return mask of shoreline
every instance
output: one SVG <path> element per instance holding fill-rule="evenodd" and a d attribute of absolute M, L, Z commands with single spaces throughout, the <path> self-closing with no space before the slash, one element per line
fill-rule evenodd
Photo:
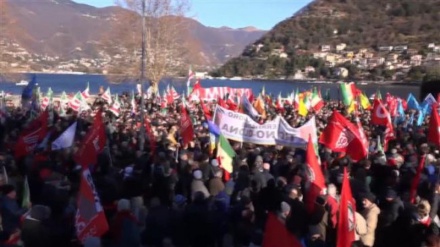
<path fill-rule="evenodd" d="M 348 80 L 326 79 L 264 79 L 256 78 L 252 79 L 232 80 L 230 78 L 226 79 L 210 78 L 200 78 L 201 81 L 209 82 L 210 81 L 225 81 L 230 82 L 232 81 L 238 83 L 242 81 L 251 82 L 249 81 L 262 82 L 284 82 L 299 83 L 322 84 L 337 84 L 342 81 L 347 82 L 353 81 L 356 85 L 363 86 L 410 86 L 417 87 L 421 86 L 421 82 L 395 81 L 381 81 L 359 80 Z M 33 74 L 61 76 L 100 76 L 104 77 L 113 75 L 100 74 L 96 73 L 68 72 L 61 73 L 57 72 L 38 72 L 30 71 L 28 72 L 24 72 L 10 73 L 13 74 L 17 74 L 28 75 Z M 107 81 L 107 83 L 112 84 L 133 84 L 133 82 L 115 82 Z M 173 77 L 171 78 L 166 78 L 164 79 L 181 80 L 187 80 L 183 77 Z M 0 83 L 10 84 L 14 84 L 18 82 L 9 82 L 5 81 Z"/>

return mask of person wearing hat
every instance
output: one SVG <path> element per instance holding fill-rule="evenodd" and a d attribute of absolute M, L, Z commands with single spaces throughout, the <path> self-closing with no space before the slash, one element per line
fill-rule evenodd
<path fill-rule="evenodd" d="M 209 180 L 209 191 L 211 195 L 215 197 L 216 195 L 225 190 L 225 186 L 222 180 L 223 172 L 220 170 L 218 170 L 214 175 L 214 177 Z"/>
<path fill-rule="evenodd" d="M 193 179 L 191 183 L 191 192 L 192 198 L 194 201 L 194 197 L 196 193 L 197 192 L 202 192 L 206 199 L 210 197 L 210 194 L 203 181 L 203 175 L 201 170 L 199 169 L 197 169 L 193 171 Z"/>
<path fill-rule="evenodd" d="M 378 206 L 375 204 L 376 198 L 374 194 L 370 193 L 367 193 L 362 196 L 362 204 L 364 208 L 362 215 L 365 219 L 367 223 L 367 233 L 361 237 L 362 242 L 366 247 L 370 247 L 374 246 L 375 238 L 375 231 L 377 227 L 378 219 L 379 213 L 380 215 L 380 210 Z"/>

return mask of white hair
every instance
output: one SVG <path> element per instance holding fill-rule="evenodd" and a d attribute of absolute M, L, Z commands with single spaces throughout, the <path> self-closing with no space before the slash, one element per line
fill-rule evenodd
<path fill-rule="evenodd" d="M 131 210 L 131 208 L 130 201 L 126 199 L 120 199 L 117 204 L 117 210 L 120 211 L 124 211 Z"/>
<path fill-rule="evenodd" d="M 333 197 L 336 197 L 337 193 L 337 189 L 335 185 L 333 184 L 329 184 L 327 188 L 327 194 Z"/>

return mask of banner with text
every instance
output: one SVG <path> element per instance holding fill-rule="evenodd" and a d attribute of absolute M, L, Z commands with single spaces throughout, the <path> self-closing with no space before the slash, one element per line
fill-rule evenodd
<path fill-rule="evenodd" d="M 200 88 L 198 89 L 193 91 L 191 95 L 191 99 L 200 99 L 208 101 L 216 100 L 219 98 L 224 98 L 228 93 L 230 98 L 237 97 L 241 98 L 244 93 L 248 98 L 248 99 L 252 97 L 252 90 L 247 88 L 241 88 L 219 87 L 212 87 L 210 88 Z"/>
<path fill-rule="evenodd" d="M 215 108 L 214 121 L 219 128 L 222 134 L 228 139 L 240 142 L 247 142 L 262 145 L 277 145 L 306 148 L 308 137 L 310 134 L 315 145 L 317 142 L 317 135 L 315 119 L 314 117 L 298 128 L 291 127 L 283 118 L 279 116 L 275 119 L 267 122 L 263 124 L 259 124 L 246 115 L 228 110 L 219 106 Z"/>

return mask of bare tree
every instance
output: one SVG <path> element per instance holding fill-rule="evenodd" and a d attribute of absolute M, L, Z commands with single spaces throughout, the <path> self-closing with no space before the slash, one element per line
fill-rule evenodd
<path fill-rule="evenodd" d="M 5 57 L 7 55 L 5 54 L 6 48 L 6 40 L 8 32 L 8 25 L 10 21 L 10 19 L 7 10 L 6 0 L 0 0 L 0 81 L 2 81 L 6 79 L 6 75 L 9 71 L 9 67 Z"/>
<path fill-rule="evenodd" d="M 111 33 L 106 35 L 104 45 L 109 54 L 112 54 L 112 61 L 108 70 L 110 74 L 114 74 L 118 75 L 119 79 L 141 79 L 141 74 L 142 68 L 141 63 L 142 49 L 141 51 L 142 37 L 142 1 L 144 1 L 145 25 L 144 31 L 145 37 L 145 77 L 155 89 L 160 80 L 167 76 L 171 76 L 182 66 L 186 64 L 186 50 L 187 45 L 183 38 L 188 29 L 185 21 L 185 17 L 189 10 L 189 4 L 188 0 L 120 0 L 117 4 L 125 9 L 117 11 L 114 23 Z M 116 77 L 110 77 L 111 80 Z"/>

